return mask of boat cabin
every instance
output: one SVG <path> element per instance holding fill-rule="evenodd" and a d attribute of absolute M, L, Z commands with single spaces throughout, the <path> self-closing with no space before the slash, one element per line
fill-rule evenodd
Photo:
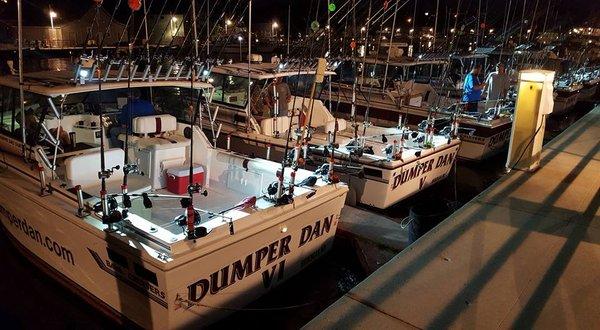
<path fill-rule="evenodd" d="M 217 66 L 212 70 L 209 81 L 214 87 L 214 94 L 212 101 L 213 107 L 219 107 L 218 121 L 244 129 L 249 123 L 256 133 L 274 136 L 282 136 L 286 134 L 291 120 L 294 127 L 298 126 L 298 111 L 302 111 L 306 114 L 312 111 L 311 127 L 324 132 L 334 131 L 335 118 L 321 100 L 315 99 L 311 100 L 311 94 L 316 72 L 316 68 L 308 66 L 299 69 L 275 63 L 253 63 L 249 66 L 245 63 L 237 63 Z M 323 88 L 324 83 L 315 83 L 313 97 L 317 98 Z M 345 121 L 341 120 L 339 130 L 343 130 L 347 127 Z M 335 75 L 330 71 L 326 71 L 325 76 Z M 247 88 L 250 80 L 252 88 Z M 249 103 L 248 98 L 249 90 L 251 96 Z M 291 117 L 292 111 L 295 115 Z M 278 104 L 283 102 L 287 104 Z"/>

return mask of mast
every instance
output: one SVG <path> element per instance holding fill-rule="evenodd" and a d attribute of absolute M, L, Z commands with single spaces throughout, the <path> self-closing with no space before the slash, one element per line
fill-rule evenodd
<path fill-rule="evenodd" d="M 248 55 L 247 59 L 248 69 L 248 84 L 247 99 L 248 105 L 246 108 L 246 112 L 248 120 L 248 124 L 250 124 L 251 109 L 250 110 L 251 104 L 251 69 L 252 35 L 252 0 L 249 0 L 248 15 Z"/>
<path fill-rule="evenodd" d="M 207 28 L 207 40 L 206 45 L 207 45 L 206 49 L 206 53 L 207 57 L 208 58 L 210 54 L 210 12 L 210 0 L 206 0 L 207 6 L 206 11 L 207 9 L 207 16 L 206 20 Z"/>
<path fill-rule="evenodd" d="M 547 21 L 551 5 L 552 1 L 553 0 L 549 0 L 548 4 L 547 5 L 547 9 L 544 21 L 543 28 L 543 32 L 541 33 L 545 33 L 546 29 Z"/>
<path fill-rule="evenodd" d="M 524 18 L 526 8 L 527 0 L 523 0 L 523 7 L 521 20 L 519 34 L 519 45 L 522 41 L 522 34 Z"/>
<path fill-rule="evenodd" d="M 360 85 L 361 89 L 364 84 L 365 67 L 367 51 L 368 47 L 369 37 L 369 32 L 372 16 L 371 17 L 372 5 L 372 0 L 370 0 L 369 3 L 367 18 L 367 23 L 365 27 L 364 48 L 364 52 L 362 62 L 361 82 Z M 362 28 L 361 26 L 361 30 L 362 32 Z"/>
<path fill-rule="evenodd" d="M 435 19 L 433 37 L 433 49 L 435 52 L 436 46 L 436 41 L 438 24 L 439 6 L 439 0 L 436 0 L 436 8 Z"/>
<path fill-rule="evenodd" d="M 393 37 L 394 39 L 396 21 L 397 17 L 398 5 L 399 0 L 396 0 L 394 6 L 394 12 L 393 16 L 392 27 L 389 44 L 385 67 L 383 84 L 382 91 L 385 91 L 386 86 L 389 67 L 389 64 L 393 42 Z M 413 33 L 414 35 L 414 31 L 413 29 Z M 413 20 L 414 22 L 414 17 Z"/>
<path fill-rule="evenodd" d="M 197 30 L 197 25 L 195 0 L 192 0 L 192 7 L 193 25 L 194 41 L 195 57 L 198 58 L 199 54 L 199 50 Z M 195 65 L 195 64 L 196 63 L 192 64 Z"/>
<path fill-rule="evenodd" d="M 531 22 L 530 33 L 528 36 L 528 41 L 532 39 L 530 38 L 533 38 L 534 32 L 534 24 L 536 19 L 538 7 L 539 1 L 540 0 L 536 0 L 536 1 L 535 5 Z"/>
<path fill-rule="evenodd" d="M 23 76 L 23 55 L 22 48 L 23 50 L 22 39 L 22 0 L 17 0 L 18 20 L 18 53 L 19 61 L 18 65 L 19 75 L 19 89 L 21 112 L 21 126 L 22 148 L 22 156 L 26 161 L 26 131 L 24 99 L 24 94 L 23 85 L 24 81 Z"/>
<path fill-rule="evenodd" d="M 475 44 L 477 48 L 479 45 L 479 39 L 480 33 L 481 27 L 480 29 L 481 23 L 481 0 L 478 1 L 477 21 L 477 31 Z"/>
<path fill-rule="evenodd" d="M 288 3 L 288 13 L 287 32 L 287 56 L 289 59 L 290 47 L 290 37 L 291 11 L 291 1 L 289 5 Z M 329 0 L 328 1 L 329 3 Z"/>
<path fill-rule="evenodd" d="M 328 59 L 329 58 L 331 58 L 331 12 L 329 9 L 330 4 L 331 4 L 330 0 L 327 0 L 327 27 L 328 25 L 327 34 Z M 331 112 L 332 108 L 333 110 L 332 105 L 332 84 L 331 86 L 332 80 L 331 76 L 332 75 L 328 76 L 328 108 Z"/>

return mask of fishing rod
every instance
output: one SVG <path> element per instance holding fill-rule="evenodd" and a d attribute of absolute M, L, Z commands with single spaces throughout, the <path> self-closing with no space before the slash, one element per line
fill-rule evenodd
<path fill-rule="evenodd" d="M 96 10 L 90 26 L 87 30 L 85 41 L 84 41 L 82 49 L 82 54 L 84 54 L 87 48 L 87 44 L 92 34 L 93 30 L 93 26 L 96 24 L 99 11 L 100 10 Z M 94 0 L 96 7 L 98 8 L 102 6 L 103 0 Z"/>
<path fill-rule="evenodd" d="M 373 65 L 373 72 L 375 72 L 379 59 L 379 54 L 383 37 L 383 28 L 384 22 L 382 21 L 380 25 L 380 28 L 378 40 L 374 64 Z M 366 98 L 367 102 L 367 106 L 366 106 L 364 122 L 367 123 L 370 110 L 371 98 L 372 93 L 373 89 L 372 82 L 369 90 L 368 97 Z M 394 13 L 408 3 L 408 0 L 399 8 L 395 8 Z M 383 16 L 389 8 L 389 6 L 385 6 L 382 15 Z M 363 135 L 366 134 L 366 126 L 364 126 L 363 131 Z M 363 64 L 363 72 L 366 71 L 366 66 Z M 366 59 L 366 53 L 364 58 L 363 63 L 365 63 Z M 391 46 L 391 39 L 390 44 Z M 397 7 L 397 1 L 396 4 Z"/>
<path fill-rule="evenodd" d="M 128 35 L 128 77 L 127 81 L 128 101 L 127 105 L 128 109 L 128 115 L 127 122 L 125 126 L 126 130 L 125 134 L 124 149 L 124 162 L 123 173 L 124 173 L 121 187 L 122 197 L 122 203 L 124 207 L 121 217 L 126 218 L 128 214 L 128 209 L 132 206 L 130 197 L 128 194 L 128 179 L 129 173 L 140 173 L 137 164 L 129 164 L 129 137 L 133 118 L 132 109 L 133 111 L 132 104 L 133 100 L 131 87 L 132 77 L 132 71 L 131 67 L 132 63 L 132 51 L 133 45 L 131 39 L 131 34 L 129 29 L 127 33 Z M 135 12 L 139 10 L 142 5 L 138 6 L 130 1 L 129 6 L 131 10 L 130 19 L 135 15 Z"/>
<path fill-rule="evenodd" d="M 168 51 L 172 47 L 174 42 L 177 39 L 175 38 L 179 33 L 179 32 L 183 26 L 183 25 L 186 20 L 186 18 L 191 11 L 193 6 L 193 1 L 188 8 L 186 12 L 182 17 L 181 21 L 177 26 L 176 30 L 175 31 L 171 31 L 171 40 L 168 45 L 167 44 L 164 48 L 163 54 Z M 163 32 L 163 36 L 161 36 L 161 42 L 164 35 L 165 31 L 166 33 L 166 27 Z M 180 44 L 180 48 L 183 48 L 183 42 L 181 46 Z M 175 17 L 174 14 L 172 19 L 176 18 Z M 195 20 L 195 16 L 193 19 Z"/>
<path fill-rule="evenodd" d="M 200 222 L 199 214 L 197 214 L 194 205 L 194 194 L 199 193 L 201 189 L 200 184 L 194 182 L 193 178 L 194 174 L 194 163 L 193 159 L 194 153 L 194 136 L 195 127 L 194 127 L 200 108 L 206 106 L 206 99 L 203 94 L 202 90 L 198 90 L 198 99 L 194 105 L 194 91 L 194 82 L 197 78 L 197 69 L 195 65 L 193 65 L 190 83 L 190 108 L 191 112 L 190 133 L 189 173 L 188 182 L 188 198 L 181 200 L 181 206 L 186 209 L 187 219 L 187 238 L 191 240 L 205 236 L 206 233 L 201 230 L 196 230 L 203 227 L 196 228 L 195 225 Z M 207 196 L 207 192 L 205 189 L 201 195 Z M 197 215 L 199 219 L 195 219 Z"/>
<path fill-rule="evenodd" d="M 109 169 L 106 168 L 105 155 L 105 131 L 103 125 L 104 117 L 102 99 L 102 84 L 100 55 L 106 36 L 118 7 L 120 6 L 122 0 L 119 0 L 113 11 L 104 35 L 99 41 L 96 55 L 98 63 L 96 68 L 98 79 L 98 102 L 100 133 L 100 170 L 97 174 L 101 181 L 101 187 L 100 194 L 102 210 L 102 223 L 108 225 L 107 231 L 111 232 L 115 230 L 112 224 L 122 221 L 122 214 L 118 211 L 109 209 L 106 181 L 113 173 L 113 171 L 119 169 L 118 165 L 113 168 Z M 100 9 L 100 5 L 96 7 L 97 13 Z"/>
<path fill-rule="evenodd" d="M 384 78 L 382 86 L 382 91 L 385 92 L 386 85 L 387 81 L 387 77 L 389 68 L 389 63 L 391 55 L 391 52 L 395 30 L 396 21 L 397 17 L 398 7 L 399 0 L 396 0 L 394 6 L 394 12 L 392 26 L 391 34 L 390 39 L 386 62 L 384 74 Z"/>
<path fill-rule="evenodd" d="M 161 43 L 168 28 L 169 28 L 169 24 L 165 24 L 165 26 L 161 34 L 157 44 L 152 54 L 151 58 L 156 58 L 156 55 L 160 48 Z M 182 0 L 178 0 L 178 1 L 175 8 L 173 12 L 177 12 L 177 10 L 178 10 Z M 166 0 L 165 3 L 167 2 Z"/>
<path fill-rule="evenodd" d="M 193 29 L 189 30 L 186 33 L 181 46 L 173 58 L 178 58 L 184 48 L 183 46 L 187 41 L 189 37 L 193 31 L 194 38 L 193 42 L 195 46 L 193 48 L 195 52 L 195 56 L 197 57 L 199 56 L 198 43 L 199 42 L 198 38 L 197 21 L 197 17 L 203 10 L 206 1 L 202 3 L 202 4 L 199 10 L 192 9 L 193 13 Z M 192 6 L 195 7 L 195 0 L 192 0 Z M 188 57 L 191 52 L 191 50 L 188 54 Z"/>

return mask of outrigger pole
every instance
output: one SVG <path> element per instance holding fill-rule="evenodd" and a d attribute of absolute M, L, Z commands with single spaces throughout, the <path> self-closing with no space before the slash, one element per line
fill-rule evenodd
<path fill-rule="evenodd" d="M 18 22 L 18 53 L 19 61 L 18 65 L 19 75 L 19 89 L 21 112 L 21 124 L 22 146 L 22 154 L 23 158 L 27 161 L 26 152 L 26 143 L 27 145 L 26 136 L 25 109 L 24 94 L 23 86 L 24 82 L 23 75 L 23 58 L 22 31 L 22 0 L 17 0 Z"/>

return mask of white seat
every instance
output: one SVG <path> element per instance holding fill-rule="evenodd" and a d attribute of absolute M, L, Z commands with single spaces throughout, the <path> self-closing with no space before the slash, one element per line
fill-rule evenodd
<path fill-rule="evenodd" d="M 83 191 L 91 195 L 99 195 L 99 189 L 101 180 L 98 177 L 98 173 L 101 169 L 101 155 L 100 150 L 71 157 L 65 161 L 65 172 L 68 187 L 81 186 Z M 106 180 L 107 186 L 108 193 L 117 193 L 121 191 L 121 185 L 124 174 L 123 171 L 124 153 L 123 149 L 115 148 L 104 151 L 105 169 L 113 169 L 113 174 Z M 146 179 L 140 180 L 132 179 L 136 176 L 131 174 L 128 178 L 129 192 L 136 193 L 147 191 L 151 189 L 150 183 Z M 116 169 L 117 165 L 120 168 Z"/>
<path fill-rule="evenodd" d="M 166 114 L 161 115 L 156 115 L 137 117 L 133 119 L 132 126 L 132 130 L 134 134 L 146 136 L 148 134 L 161 134 L 174 131 L 177 129 L 177 121 L 176 117 Z"/>

